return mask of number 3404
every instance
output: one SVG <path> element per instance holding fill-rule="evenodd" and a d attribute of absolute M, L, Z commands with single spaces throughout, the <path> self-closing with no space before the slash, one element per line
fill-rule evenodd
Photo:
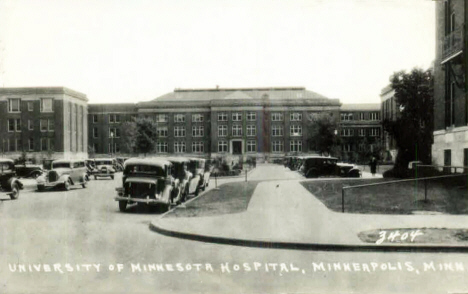
<path fill-rule="evenodd" d="M 398 230 L 394 231 L 380 231 L 379 234 L 379 238 L 376 242 L 376 244 L 380 244 L 384 242 L 384 241 L 391 242 L 414 242 L 415 238 L 418 236 L 422 236 L 423 234 L 424 233 L 419 230 L 405 231 L 407 232 L 402 233 Z"/>

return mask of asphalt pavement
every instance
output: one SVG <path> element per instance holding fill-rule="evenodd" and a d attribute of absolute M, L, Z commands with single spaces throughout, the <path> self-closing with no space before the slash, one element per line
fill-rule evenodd
<path fill-rule="evenodd" d="M 18 200 L 10 201 L 7 196 L 1 198 L 0 207 L 0 293 L 243 293 L 462 293 L 468 289 L 468 255 L 456 253 L 377 252 L 358 252 L 318 250 L 291 250 L 224 245 L 174 238 L 155 233 L 149 229 L 150 222 L 161 217 L 161 212 L 155 209 L 140 209 L 131 206 L 125 213 L 119 212 L 118 205 L 113 199 L 116 188 L 121 182 L 120 174 L 115 180 L 106 179 L 92 180 L 87 188 L 75 187 L 70 191 L 58 191 L 36 192 L 32 190 L 23 190 Z M 273 204 L 267 205 L 258 198 L 259 204 L 252 203 L 251 209 L 260 210 L 279 226 L 286 220 Z M 262 221 L 253 219 L 239 228 L 239 232 L 248 230 Z M 330 234 L 336 234 L 335 227 L 322 228 Z M 304 209 L 288 202 L 288 209 Z M 288 172 L 291 177 L 287 182 L 294 183 L 296 175 Z M 288 196 L 295 197 L 296 191 L 288 191 Z M 258 177 L 266 174 L 257 169 Z M 325 224 L 316 223 L 309 226 L 321 226 Z M 273 176 L 277 174 L 267 166 Z M 245 179 L 231 179 L 228 181 L 239 181 Z M 282 197 L 272 192 L 274 198 Z"/>

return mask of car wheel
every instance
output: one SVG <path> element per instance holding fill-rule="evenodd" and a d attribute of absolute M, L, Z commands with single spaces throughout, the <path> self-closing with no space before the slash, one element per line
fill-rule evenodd
<path fill-rule="evenodd" d="M 112 181 L 114 178 L 114 176 L 112 174 L 111 177 Z"/>
<path fill-rule="evenodd" d="M 306 178 L 317 178 L 318 176 L 316 171 L 315 170 L 311 170 L 307 172 Z"/>
<path fill-rule="evenodd" d="M 94 179 L 97 180 L 97 176 L 94 176 Z"/>
<path fill-rule="evenodd" d="M 119 209 L 122 213 L 123 212 L 126 210 L 127 205 L 127 201 L 119 201 Z"/>
<path fill-rule="evenodd" d="M 64 182 L 64 189 L 65 191 L 69 191 L 70 189 L 70 184 L 71 186 L 70 180 L 68 180 Z"/>
<path fill-rule="evenodd" d="M 12 190 L 10 194 L 10 198 L 13 200 L 17 199 L 19 197 L 20 191 L 19 185 L 16 183 L 15 182 L 12 186 Z"/>
<path fill-rule="evenodd" d="M 85 188 L 86 188 L 87 184 L 86 180 L 85 178 L 83 184 L 82 182 L 82 187 Z"/>
<path fill-rule="evenodd" d="M 38 191 L 41 192 L 45 190 L 45 187 L 42 185 L 38 185 L 37 188 Z"/>

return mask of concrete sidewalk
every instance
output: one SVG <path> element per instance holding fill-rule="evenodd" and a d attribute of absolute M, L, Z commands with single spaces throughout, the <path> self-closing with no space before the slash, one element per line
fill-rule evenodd
<path fill-rule="evenodd" d="M 382 229 L 390 230 L 406 228 L 410 229 L 425 228 L 448 228 L 459 229 L 468 228 L 468 216 L 448 215 L 381 215 L 338 213 L 330 210 L 308 191 L 297 181 L 287 181 L 263 182 L 258 185 L 250 201 L 247 211 L 241 213 L 210 217 L 182 218 L 158 218 L 151 223 L 152 229 L 169 235 L 198 237 L 202 236 L 213 239 L 223 239 L 227 244 L 230 239 L 241 243 L 245 241 L 305 244 L 359 246 L 380 246 L 373 243 L 366 243 L 359 239 L 358 234 L 364 231 Z M 391 246 L 413 246 L 418 244 L 396 244 Z M 429 244 L 419 244 L 418 246 L 426 246 Z"/>

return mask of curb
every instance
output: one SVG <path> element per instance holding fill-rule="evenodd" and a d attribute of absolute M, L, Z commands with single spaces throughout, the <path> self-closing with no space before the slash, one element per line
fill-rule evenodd
<path fill-rule="evenodd" d="M 359 245 L 315 243 L 282 242 L 278 241 L 263 241 L 257 240 L 222 237 L 211 236 L 165 229 L 161 225 L 156 225 L 154 221 L 149 224 L 149 229 L 162 235 L 172 237 L 189 240 L 211 243 L 246 247 L 250 247 L 268 249 L 283 249 L 292 250 L 315 251 L 330 251 L 343 252 L 347 251 L 356 252 L 380 252 L 393 253 L 397 252 L 416 253 L 468 253 L 468 246 L 432 245 L 401 245 L 397 244 L 393 245 Z"/>

